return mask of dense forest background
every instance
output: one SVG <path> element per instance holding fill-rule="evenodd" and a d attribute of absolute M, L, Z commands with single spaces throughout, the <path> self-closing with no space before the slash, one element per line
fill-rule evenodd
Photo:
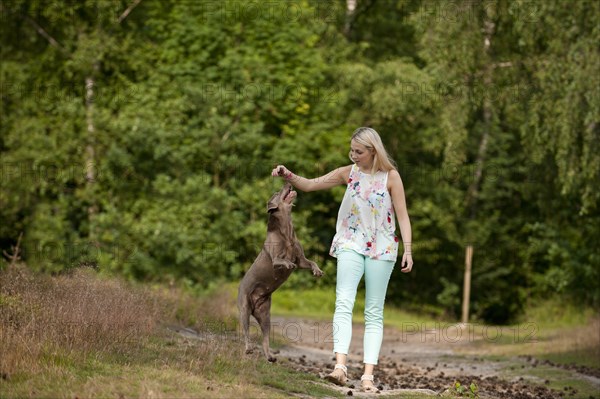
<path fill-rule="evenodd" d="M 472 312 L 480 320 L 499 323 L 514 321 L 530 301 L 548 297 L 600 306 L 600 189 L 600 2 L 580 0 L 520 1 L 425 0 L 271 1 L 266 2 L 122 0 L 74 1 L 0 0 L 0 115 L 0 248 L 9 254 L 21 235 L 22 259 L 32 268 L 56 274 L 84 264 L 141 281 L 174 281 L 202 288 L 240 279 L 262 247 L 266 228 L 265 202 L 282 182 L 269 176 L 273 166 L 281 162 L 297 173 L 311 178 L 348 163 L 349 138 L 355 127 L 372 126 L 381 134 L 403 177 L 413 229 L 414 272 L 392 278 L 388 301 L 421 310 L 442 310 L 454 318 L 459 315 L 466 245 L 473 245 Z M 299 194 L 293 220 L 308 257 L 317 261 L 328 275 L 316 281 L 307 273 L 295 273 L 287 284 L 299 290 L 315 285 L 334 286 L 335 260 L 327 255 L 344 186 L 327 191 Z"/>

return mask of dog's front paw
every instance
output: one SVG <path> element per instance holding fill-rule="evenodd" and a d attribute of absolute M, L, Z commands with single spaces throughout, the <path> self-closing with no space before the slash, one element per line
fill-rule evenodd
<path fill-rule="evenodd" d="M 322 270 L 320 269 L 316 263 L 312 261 L 308 261 L 308 263 L 312 272 L 313 276 L 317 277 L 321 277 L 324 274 Z"/>
<path fill-rule="evenodd" d="M 273 264 L 276 269 L 279 269 L 284 268 L 290 270 L 295 268 L 296 266 L 297 265 L 292 262 L 287 260 L 282 259 L 278 260 Z"/>
<path fill-rule="evenodd" d="M 284 261 L 286 262 L 282 263 L 282 267 L 287 268 L 285 269 L 291 270 L 295 268 L 296 268 L 296 264 L 290 261 Z"/>

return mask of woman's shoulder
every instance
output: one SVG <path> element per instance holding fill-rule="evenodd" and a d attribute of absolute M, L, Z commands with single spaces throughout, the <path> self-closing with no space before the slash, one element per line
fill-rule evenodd
<path fill-rule="evenodd" d="M 354 164 L 350 164 L 338 168 L 338 170 L 342 177 L 345 182 L 347 182 L 349 178 L 353 168 Z"/>
<path fill-rule="evenodd" d="M 400 184 L 401 186 L 402 182 L 399 172 L 395 169 L 392 169 L 388 171 L 387 185 L 388 189 L 390 189 L 394 186 Z"/>
<path fill-rule="evenodd" d="M 392 169 L 388 171 L 388 180 L 389 178 L 396 179 L 400 179 L 400 175 L 398 171 L 396 169 Z"/>

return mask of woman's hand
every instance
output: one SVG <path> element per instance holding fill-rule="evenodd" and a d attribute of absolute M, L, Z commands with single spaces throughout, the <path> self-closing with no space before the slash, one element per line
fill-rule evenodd
<path fill-rule="evenodd" d="M 412 254 L 409 252 L 404 252 L 401 263 L 401 272 L 406 273 L 410 272 L 412 269 L 413 263 Z"/>
<path fill-rule="evenodd" d="M 281 165 L 277 165 L 272 171 L 271 175 L 275 177 L 280 176 L 278 177 L 282 177 L 286 179 L 290 179 L 292 177 L 293 173 L 286 168 L 285 166 Z"/>

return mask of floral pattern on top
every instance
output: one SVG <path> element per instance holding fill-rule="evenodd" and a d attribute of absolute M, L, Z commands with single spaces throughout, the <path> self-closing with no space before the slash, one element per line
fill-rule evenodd
<path fill-rule="evenodd" d="M 387 188 L 387 182 L 388 172 L 380 171 L 372 175 L 361 172 L 356 165 L 353 165 L 349 177 L 346 191 L 339 210 L 335 235 L 330 250 L 330 255 L 337 258 L 337 252 L 343 249 L 351 249 L 359 253 L 374 259 L 395 261 L 397 257 L 399 240 L 395 234 L 395 221 L 391 198 Z"/>

